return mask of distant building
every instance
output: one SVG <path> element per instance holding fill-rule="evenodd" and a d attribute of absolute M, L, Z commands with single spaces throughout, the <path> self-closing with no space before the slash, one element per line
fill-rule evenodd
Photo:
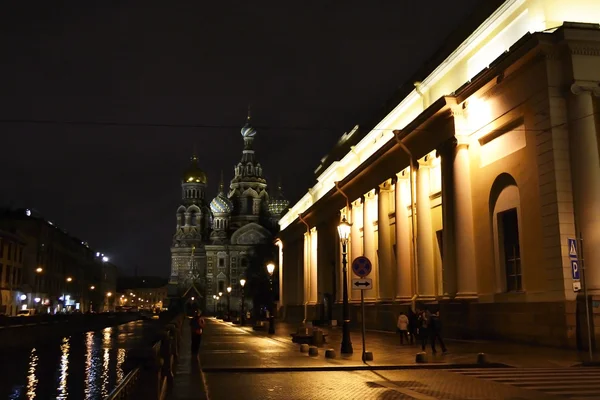
<path fill-rule="evenodd" d="M 355 276 L 349 267 L 347 281 L 343 281 L 341 246 L 336 228 L 344 216 L 352 224 L 348 252 L 348 262 L 363 254 L 372 261 L 372 289 L 365 290 L 367 328 L 393 330 L 398 313 L 412 306 L 440 308 L 445 335 L 465 338 L 480 337 L 508 339 L 564 346 L 587 347 L 586 310 L 581 267 L 585 262 L 591 329 L 597 343 L 600 338 L 598 306 L 600 299 L 600 55 L 600 8 L 597 2 L 579 0 L 482 2 L 486 12 L 466 21 L 427 65 L 405 86 L 371 122 L 344 135 L 332 153 L 320 164 L 316 185 L 281 218 L 279 239 L 282 288 L 281 297 L 288 320 L 341 320 L 342 284 L 350 285 L 351 321 L 358 322 L 360 291 L 351 285 Z M 568 240 L 581 237 L 584 245 L 570 246 Z"/>
<path fill-rule="evenodd" d="M 281 191 L 281 185 L 269 193 L 261 164 L 257 160 L 253 146 L 257 131 L 251 124 L 249 115 L 247 122 L 241 130 L 244 145 L 240 162 L 234 166 L 234 176 L 226 189 L 222 176 L 217 196 L 209 203 L 206 197 L 207 177 L 199 164 L 199 160 L 194 154 L 189 167 L 182 177 L 182 201 L 176 213 L 176 229 L 171 248 L 171 270 L 170 283 L 171 291 L 190 298 L 196 297 L 200 306 L 212 310 L 215 305 L 213 297 L 219 293 L 226 294 L 227 286 L 232 288 L 231 299 L 232 309 L 236 309 L 240 303 L 240 279 L 245 278 L 251 259 L 261 252 L 260 247 L 272 247 L 274 235 L 278 230 L 277 222 L 288 204 Z"/>
<path fill-rule="evenodd" d="M 168 294 L 168 280 L 156 277 L 121 277 L 118 283 L 118 290 L 120 294 L 117 304 L 125 308 L 130 306 L 142 309 L 154 310 L 166 307 L 166 301 Z"/>
<path fill-rule="evenodd" d="M 27 288 L 23 287 L 23 257 L 25 244 L 24 240 L 15 234 L 4 231 L 0 231 L 0 315 L 14 316 L 23 306 L 26 310 L 32 301 L 26 294 Z"/>
<path fill-rule="evenodd" d="M 107 272 L 108 265 L 104 265 L 106 258 L 90 249 L 87 243 L 72 236 L 33 210 L 23 209 L 11 210 L 0 210 L 0 227 L 22 238 L 24 244 L 22 264 L 22 284 L 21 289 L 26 297 L 26 302 L 19 303 L 19 307 L 27 306 L 38 312 L 49 313 L 78 310 L 84 312 L 92 309 L 97 312 L 105 302 L 107 282 L 114 281 L 116 272 Z"/>

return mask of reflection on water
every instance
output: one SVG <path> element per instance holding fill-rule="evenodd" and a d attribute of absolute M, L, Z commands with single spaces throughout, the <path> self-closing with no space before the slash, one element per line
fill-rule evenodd
<path fill-rule="evenodd" d="M 38 357 L 36 353 L 36 349 L 33 348 L 30 355 L 28 372 L 27 379 L 27 399 L 31 400 L 36 397 L 36 389 L 38 381 L 36 374 L 36 369 L 38 361 Z"/>
<path fill-rule="evenodd" d="M 66 337 L 17 353 L 0 355 L 0 364 L 12 368 L 3 368 L 0 377 L 0 398 L 38 400 L 46 399 L 77 400 L 103 399 L 126 375 L 122 368 L 126 357 L 126 350 L 147 342 L 153 336 L 154 331 L 147 322 L 138 321 L 85 334 Z"/>
<path fill-rule="evenodd" d="M 63 400 L 67 399 L 68 393 L 67 382 L 69 362 L 69 351 L 70 347 L 69 342 L 69 338 L 63 338 L 62 345 L 61 343 L 60 373 L 57 391 L 58 393 L 57 400 Z"/>

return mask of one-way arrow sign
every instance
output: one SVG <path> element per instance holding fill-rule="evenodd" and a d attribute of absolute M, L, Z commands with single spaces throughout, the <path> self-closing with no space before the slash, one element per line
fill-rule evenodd
<path fill-rule="evenodd" d="M 353 289 L 364 290 L 372 289 L 372 279 L 368 278 L 363 278 L 359 279 L 352 279 L 352 287 Z"/>

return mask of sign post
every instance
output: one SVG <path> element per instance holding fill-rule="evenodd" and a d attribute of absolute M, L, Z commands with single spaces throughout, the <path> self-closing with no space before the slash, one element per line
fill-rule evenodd
<path fill-rule="evenodd" d="M 372 263 L 367 257 L 359 256 L 352 261 L 352 269 L 355 274 L 361 278 L 359 279 L 352 279 L 352 287 L 360 289 L 361 297 L 362 331 L 362 361 L 364 362 L 373 360 L 372 352 L 367 354 L 366 349 L 366 342 L 365 338 L 366 334 L 365 321 L 364 295 L 364 291 L 372 288 L 372 279 L 365 279 L 365 277 L 369 275 L 372 270 Z"/>
<path fill-rule="evenodd" d="M 583 240 L 580 235 L 579 240 L 572 238 L 567 239 L 573 282 L 573 288 L 574 292 L 579 292 L 583 285 L 584 295 L 588 340 L 588 345 L 590 361 L 593 361 L 592 338 L 588 293 L 585 278 L 585 264 L 583 254 Z"/>

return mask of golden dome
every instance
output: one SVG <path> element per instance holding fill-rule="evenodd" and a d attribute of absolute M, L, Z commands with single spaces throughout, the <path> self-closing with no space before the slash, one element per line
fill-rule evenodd
<path fill-rule="evenodd" d="M 182 178 L 184 183 L 200 183 L 207 184 L 207 176 L 205 172 L 201 169 L 199 165 L 199 159 L 194 155 L 191 159 L 191 164 L 186 170 Z"/>

